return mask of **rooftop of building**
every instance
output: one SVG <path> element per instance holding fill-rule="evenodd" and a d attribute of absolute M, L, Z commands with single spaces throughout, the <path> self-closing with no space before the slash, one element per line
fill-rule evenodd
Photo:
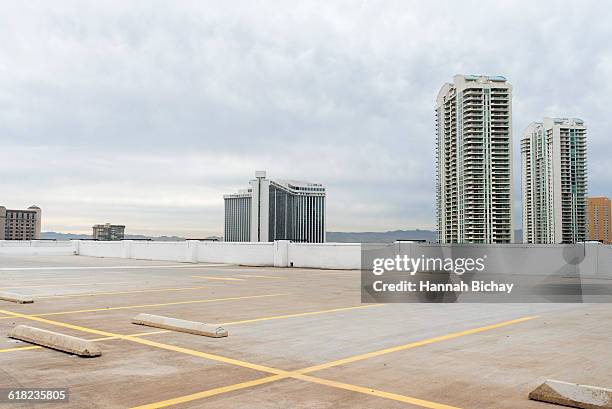
<path fill-rule="evenodd" d="M 268 180 L 272 183 L 280 187 L 297 192 L 302 191 L 317 192 L 321 193 L 325 192 L 324 186 L 320 183 L 291 179 L 270 179 L 266 177 L 266 171 L 256 171 L 254 180 L 263 179 Z M 247 197 L 251 195 L 253 189 L 249 188 L 247 189 L 241 189 L 234 193 L 223 195 L 224 199 L 232 198 Z"/>
<path fill-rule="evenodd" d="M 0 300 L 0 347 L 4 388 L 51 385 L 70 388 L 70 400 L 63 407 L 127 407 L 157 403 L 160 408 L 172 402 L 186 408 L 269 408 L 298 403 L 304 407 L 339 407 L 400 408 L 419 403 L 414 407 L 539 409 L 544 404 L 528 400 L 528 393 L 546 378 L 609 387 L 612 360 L 609 325 L 612 314 L 608 304 L 485 304 L 367 304 L 360 304 L 360 271 L 235 266 L 75 256 L 0 256 L 0 270 L 14 292 L 34 296 L 34 304 L 15 304 Z M 92 340 L 102 349 L 101 357 L 85 359 L 8 338 L 7 332 L 19 323 Z M 179 332 L 132 325 L 132 319 L 138 312 L 222 325 L 230 334 L 225 338 L 210 338 Z M 290 372 L 308 367 L 303 376 Z"/>
<path fill-rule="evenodd" d="M 0 206 L 0 209 L 3 209 L 7 211 L 16 212 L 36 211 L 41 210 L 41 208 L 35 205 L 31 205 L 33 206 L 30 206 L 26 209 L 18 209 L 8 208 L 5 206 Z"/>
<path fill-rule="evenodd" d="M 438 106 L 443 103 L 448 93 L 452 94 L 456 89 L 473 88 L 483 86 L 494 89 L 501 88 L 511 90 L 512 86 L 507 81 L 506 77 L 499 75 L 486 75 L 464 74 L 458 74 L 453 77 L 453 83 L 448 82 L 443 84 L 437 96 L 436 103 Z"/>

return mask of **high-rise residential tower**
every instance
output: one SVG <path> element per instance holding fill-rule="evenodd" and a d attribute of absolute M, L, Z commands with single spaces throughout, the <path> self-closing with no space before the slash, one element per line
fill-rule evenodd
<path fill-rule="evenodd" d="M 586 201 L 585 197 L 587 188 L 586 161 L 586 127 L 582 119 L 554 118 L 544 118 L 543 122 L 533 122 L 524 132 L 521 142 L 521 162 L 522 216 L 523 242 L 536 244 L 573 243 L 585 240 L 586 234 Z"/>
<path fill-rule="evenodd" d="M 612 208 L 610 199 L 606 197 L 587 197 L 587 240 L 599 241 L 605 244 L 612 244 L 612 225 L 610 222 Z"/>
<path fill-rule="evenodd" d="M 278 240 L 287 240 L 318 243 L 325 242 L 325 189 L 321 184 L 288 180 L 267 180 L 265 171 L 257 171 L 254 179 L 250 181 L 250 188 L 228 195 L 224 195 L 225 207 L 225 241 L 239 241 L 268 242 Z"/>
<path fill-rule="evenodd" d="M 23 210 L 7 209 L 3 206 L 0 206 L 0 240 L 36 240 L 40 239 L 41 229 L 41 218 L 42 212 L 40 208 L 36 206 L 31 206 L 27 209 Z"/>
<path fill-rule="evenodd" d="M 437 157 L 437 233 L 439 243 L 513 243 L 512 185 L 512 87 L 503 76 L 455 75 L 453 83 L 445 83 L 439 92 L 436 105 Z"/>

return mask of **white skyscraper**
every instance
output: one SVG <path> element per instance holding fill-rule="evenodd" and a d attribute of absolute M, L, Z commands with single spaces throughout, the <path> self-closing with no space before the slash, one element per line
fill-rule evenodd
<path fill-rule="evenodd" d="M 264 242 L 279 240 L 289 240 L 301 242 L 312 242 L 316 243 L 325 242 L 325 189 L 321 184 L 289 180 L 267 180 L 265 171 L 258 171 L 250 182 L 250 188 L 242 190 L 237 193 L 224 196 L 225 206 L 225 241 L 241 241 Z"/>
<path fill-rule="evenodd" d="M 437 152 L 437 231 L 439 243 L 513 243 L 512 186 L 512 88 L 504 77 L 494 76 L 456 75 L 452 84 L 448 83 L 443 85 L 437 97 L 436 112 Z"/>
<path fill-rule="evenodd" d="M 554 243 L 573 243 L 585 240 L 586 234 L 586 191 L 587 187 L 586 168 L 586 127 L 581 119 L 555 118 L 545 118 L 543 122 L 530 124 L 524 133 L 521 142 L 521 153 L 522 173 L 521 171 L 523 241 L 527 243 L 545 244 Z"/>

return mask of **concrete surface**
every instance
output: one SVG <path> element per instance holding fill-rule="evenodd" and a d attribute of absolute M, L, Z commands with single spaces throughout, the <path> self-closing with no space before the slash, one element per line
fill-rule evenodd
<path fill-rule="evenodd" d="M 70 387 L 70 401 L 60 407 L 79 408 L 167 407 L 188 408 L 415 408 L 550 409 L 552 405 L 527 399 L 529 392 L 549 378 L 609 387 L 612 364 L 612 308 L 606 304 L 526 304 L 396 304 L 390 305 L 360 304 L 360 272 L 288 268 L 228 266 L 74 256 L 0 256 L 0 289 L 34 296 L 36 303 L 19 305 L 0 301 L 0 387 L 45 388 Z M 9 329 L 21 323 L 94 341 L 105 353 L 92 361 L 79 359 L 8 338 Z M 134 327 L 130 319 L 140 312 L 220 325 L 232 332 L 232 337 L 214 339 L 154 328 Z M 11 409 L 39 406 L 11 404 Z"/>
<path fill-rule="evenodd" d="M 18 325 L 9 331 L 8 337 L 20 340 L 25 342 L 43 346 L 53 349 L 84 357 L 96 357 L 101 355 L 101 350 L 94 342 L 80 338 L 56 332 L 41 329 L 25 325 Z"/>
<path fill-rule="evenodd" d="M 612 409 L 612 389 L 610 389 L 553 380 L 547 380 L 528 395 L 530 399 L 562 405 L 582 409 Z"/>

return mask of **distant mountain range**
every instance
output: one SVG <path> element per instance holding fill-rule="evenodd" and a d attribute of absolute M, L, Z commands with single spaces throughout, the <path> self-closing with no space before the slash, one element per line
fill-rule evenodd
<path fill-rule="evenodd" d="M 327 242 L 332 242 L 345 243 L 349 242 L 358 243 L 390 243 L 399 240 L 424 240 L 428 242 L 436 242 L 437 236 L 435 231 L 415 229 L 417 230 L 399 230 L 383 232 L 355 232 L 351 233 L 341 232 L 327 232 Z M 520 229 L 515 230 L 515 243 L 522 243 L 522 230 Z"/>
<path fill-rule="evenodd" d="M 348 243 L 388 243 L 400 240 L 424 240 L 430 242 L 436 242 L 436 232 L 434 231 L 415 229 L 417 230 L 399 230 L 383 232 L 327 232 L 326 238 L 327 242 Z"/>
<path fill-rule="evenodd" d="M 393 242 L 397 240 L 420 240 L 435 241 L 436 235 L 435 231 L 421 230 L 400 230 L 385 232 L 327 232 L 327 242 L 351 243 L 357 243 L 361 242 L 366 243 L 380 243 Z M 92 235 L 52 232 L 42 232 L 40 238 L 50 240 L 68 240 L 91 239 Z M 125 239 L 143 240 L 148 239 L 156 241 L 184 241 L 185 237 L 171 236 L 164 236 L 126 235 Z"/>
<path fill-rule="evenodd" d="M 415 229 L 417 230 L 399 230 L 383 232 L 327 232 L 327 242 L 346 243 L 390 243 L 399 240 L 424 240 L 428 242 L 436 242 L 436 231 Z M 51 232 L 41 232 L 41 239 L 66 240 L 91 239 L 91 235 Z M 142 240 L 149 239 L 155 241 L 184 241 L 185 237 L 171 236 L 158 236 L 132 235 L 126 235 L 125 239 Z M 515 230 L 515 242 L 522 243 L 522 230 Z M 208 238 L 216 238 L 221 239 L 221 237 L 213 236 Z"/>
<path fill-rule="evenodd" d="M 63 233 L 53 232 L 41 232 L 41 239 L 52 240 L 79 240 L 92 239 L 92 235 L 82 234 Z M 140 240 L 145 240 L 149 239 L 155 241 L 184 241 L 186 238 L 175 236 L 156 236 L 134 235 L 125 235 L 125 239 Z"/>

